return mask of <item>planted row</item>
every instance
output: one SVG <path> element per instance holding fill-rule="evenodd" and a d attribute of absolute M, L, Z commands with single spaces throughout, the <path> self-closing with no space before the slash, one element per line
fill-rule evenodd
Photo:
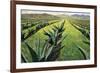
<path fill-rule="evenodd" d="M 53 26 L 52 30 L 45 31 L 44 29 L 44 35 L 48 37 L 49 38 L 45 39 L 45 42 L 43 46 L 41 48 L 40 44 L 41 46 L 41 41 L 43 40 L 38 39 L 38 43 L 36 39 L 36 44 L 34 48 L 30 47 L 30 46 L 26 41 L 25 43 L 27 47 L 28 48 L 24 48 L 24 49 L 28 49 L 30 53 L 32 58 L 32 62 L 40 62 L 49 61 L 53 61 L 57 60 L 58 56 L 59 57 L 61 50 L 64 46 L 65 45 L 61 45 L 62 41 L 64 40 L 66 36 L 62 37 L 62 35 L 65 29 L 64 26 L 65 21 L 64 20 L 60 26 Z M 21 54 L 22 58 L 22 62 L 28 62 L 28 60 L 25 56 L 24 53 Z"/>

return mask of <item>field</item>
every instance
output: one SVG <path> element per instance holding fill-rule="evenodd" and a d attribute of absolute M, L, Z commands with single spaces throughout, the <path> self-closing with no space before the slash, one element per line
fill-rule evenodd
<path fill-rule="evenodd" d="M 21 17 L 21 62 L 39 62 L 56 61 L 60 61 L 77 60 L 86 60 L 90 59 L 90 34 L 89 36 L 90 30 L 90 22 L 89 15 L 70 15 L 54 15 L 45 13 L 37 14 L 33 13 L 35 14 L 22 14 Z"/>

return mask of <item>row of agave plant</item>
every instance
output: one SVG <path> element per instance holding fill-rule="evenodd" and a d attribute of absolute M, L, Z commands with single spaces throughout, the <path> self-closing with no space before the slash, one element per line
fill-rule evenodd
<path fill-rule="evenodd" d="M 89 46 L 90 46 L 90 31 L 75 24 L 69 20 L 69 21 L 71 24 L 73 26 L 82 33 L 82 36 L 83 34 L 86 38 L 87 39 L 82 41 Z M 82 54 L 85 60 L 86 59 L 90 59 L 88 57 L 88 53 L 81 47 L 78 45 L 76 45 L 79 50 Z"/>
<path fill-rule="evenodd" d="M 32 58 L 32 62 L 42 62 L 49 61 L 53 61 L 57 60 L 58 56 L 59 57 L 61 49 L 65 46 L 60 44 L 62 43 L 63 39 L 64 40 L 66 36 L 62 36 L 63 33 L 65 29 L 64 26 L 65 21 L 64 20 L 60 26 L 58 26 L 54 25 L 52 28 L 52 30 L 46 31 L 44 29 L 44 35 L 45 35 L 49 38 L 45 39 L 45 42 L 42 47 L 39 46 L 41 42 L 40 38 L 39 40 L 38 38 L 38 42 L 35 44 L 39 45 L 34 47 L 36 48 L 32 48 L 27 42 L 24 42 L 25 44 L 28 48 L 26 49 L 28 49 L 30 53 Z M 21 53 L 22 61 L 23 62 L 28 62 L 28 61 L 24 55 L 25 54 Z"/>
<path fill-rule="evenodd" d="M 60 26 L 54 26 L 53 25 L 52 30 L 46 31 L 44 29 L 44 35 L 48 36 L 48 39 L 45 40 L 45 42 L 42 47 L 39 46 L 41 44 L 41 40 L 39 38 L 37 43 L 36 41 L 36 43 L 38 46 L 35 46 L 35 48 L 33 48 L 26 42 L 24 42 L 27 47 L 27 49 L 28 49 L 30 53 L 32 58 L 32 62 L 40 62 L 49 61 L 53 61 L 57 60 L 58 56 L 59 58 L 60 52 L 64 46 L 65 45 L 61 45 L 62 41 L 68 36 L 62 36 L 63 33 L 65 29 L 64 26 L 65 22 L 64 20 Z M 80 27 L 76 25 L 71 22 L 70 22 L 72 25 L 73 26 L 83 34 L 87 39 L 88 40 L 83 40 L 84 43 L 88 45 L 90 45 L 90 32 L 87 30 Z M 87 53 L 83 48 L 76 44 L 76 45 L 78 49 L 81 53 L 83 55 L 84 59 L 88 59 L 88 57 Z M 27 58 L 25 56 L 23 52 L 21 53 L 22 61 L 23 62 L 29 62 Z M 47 26 L 47 24 L 44 26 L 45 25 L 42 26 L 41 24 L 41 28 L 38 28 L 37 31 L 40 29 L 46 26 Z M 29 38 L 30 34 L 31 34 L 31 35 L 35 33 L 30 33 L 28 36 Z M 53 23 L 55 23 L 54 21 Z"/>
<path fill-rule="evenodd" d="M 43 23 L 43 22 L 30 23 L 22 24 L 23 26 L 21 28 L 22 32 L 21 30 L 21 41 L 23 42 L 24 41 L 31 36 L 37 32 L 41 29 L 45 27 L 46 26 L 50 25 L 57 22 L 57 21 L 52 22 L 50 23 L 46 21 L 46 22 Z"/>

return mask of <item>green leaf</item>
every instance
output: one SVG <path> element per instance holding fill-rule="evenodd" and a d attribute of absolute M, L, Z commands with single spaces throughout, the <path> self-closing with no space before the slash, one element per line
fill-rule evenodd
<path fill-rule="evenodd" d="M 89 41 L 83 40 L 84 43 L 90 45 L 90 41 L 88 40 Z"/>
<path fill-rule="evenodd" d="M 52 52 L 53 48 L 53 46 L 51 46 L 46 53 L 46 55 L 45 59 L 47 60 L 47 59 Z"/>
<path fill-rule="evenodd" d="M 37 61 L 38 57 L 35 51 L 26 43 L 25 43 L 28 48 L 30 53 L 32 57 L 32 61 Z"/>
<path fill-rule="evenodd" d="M 88 59 L 87 53 L 84 49 L 79 46 L 77 46 L 82 55 L 83 55 L 84 59 Z"/>
<path fill-rule="evenodd" d="M 26 58 L 22 52 L 21 53 L 21 58 L 23 63 L 24 61 L 24 63 L 28 62 Z"/>
<path fill-rule="evenodd" d="M 90 40 L 90 35 L 88 30 L 80 27 L 74 24 L 71 25 L 73 26 L 78 30 L 89 40 Z"/>

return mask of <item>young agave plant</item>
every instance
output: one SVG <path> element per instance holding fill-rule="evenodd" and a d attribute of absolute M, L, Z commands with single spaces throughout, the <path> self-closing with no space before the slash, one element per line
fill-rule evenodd
<path fill-rule="evenodd" d="M 41 48 L 40 46 L 41 42 L 39 38 L 38 43 L 36 43 L 36 47 L 35 48 L 31 48 L 27 43 L 25 43 L 28 48 L 30 53 L 32 57 L 32 62 L 39 62 L 43 61 L 41 62 L 48 61 L 53 61 L 57 60 L 58 56 L 59 57 L 61 49 L 65 46 L 62 46 L 61 44 L 62 42 L 66 36 L 62 38 L 62 33 L 63 33 L 65 29 L 64 30 L 64 25 L 65 21 L 60 25 L 62 26 L 57 27 L 59 26 L 55 26 L 51 29 L 54 31 L 47 31 L 49 32 L 44 31 L 44 33 L 47 37 L 48 35 L 48 39 L 46 39 L 44 44 Z M 22 60 L 25 62 L 27 62 L 27 60 L 25 60 L 25 58 L 23 54 L 22 55 Z"/>

